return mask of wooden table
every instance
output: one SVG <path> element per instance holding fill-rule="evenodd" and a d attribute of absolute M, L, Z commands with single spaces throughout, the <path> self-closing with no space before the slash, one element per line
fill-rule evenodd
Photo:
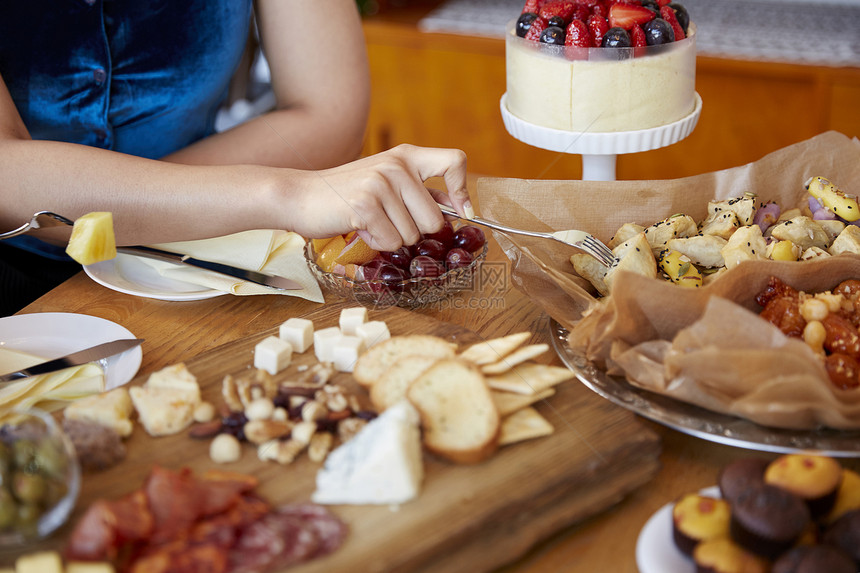
<path fill-rule="evenodd" d="M 189 359 L 218 345 L 258 334 L 281 323 L 285 318 L 312 310 L 319 306 L 296 298 L 274 295 L 250 297 L 224 296 L 201 301 L 177 303 L 140 298 L 115 292 L 98 285 L 81 272 L 21 311 L 21 313 L 68 312 L 98 316 L 120 324 L 145 340 L 141 373 L 147 373 L 176 362 Z M 656 477 L 614 506 L 585 521 L 562 530 L 535 546 L 524 556 L 499 570 L 505 573 L 587 572 L 605 570 L 621 573 L 637 571 L 634 554 L 637 537 L 646 520 L 659 508 L 680 494 L 714 484 L 719 468 L 729 461 L 748 452 L 708 442 L 641 420 L 645 427 L 657 433 L 663 440 L 662 468 Z M 527 328 L 536 333 L 536 339 L 548 339 L 548 317 L 508 282 L 488 285 L 492 292 L 483 293 L 493 303 L 479 307 L 420 310 L 416 312 L 462 326 L 489 337 Z M 501 265 L 507 261 L 493 241 L 488 260 Z M 594 400 L 603 400 L 582 386 L 576 389 Z M 856 462 L 846 462 L 851 468 L 860 469 Z"/>

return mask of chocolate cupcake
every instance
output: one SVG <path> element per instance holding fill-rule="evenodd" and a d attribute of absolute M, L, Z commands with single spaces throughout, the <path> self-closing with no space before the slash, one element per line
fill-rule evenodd
<path fill-rule="evenodd" d="M 725 466 L 721 471 L 718 478 L 718 483 L 722 498 L 731 503 L 737 498 L 740 493 L 754 485 L 761 485 L 764 481 L 764 474 L 770 461 L 760 458 L 742 458 L 734 461 Z"/>
<path fill-rule="evenodd" d="M 836 495 L 836 501 L 834 506 L 824 520 L 828 523 L 832 523 L 848 512 L 860 509 L 860 474 L 848 469 L 843 469 L 842 474 L 842 479 Z"/>
<path fill-rule="evenodd" d="M 697 573 L 766 573 L 770 570 L 768 561 L 745 550 L 728 538 L 724 537 L 704 541 L 696 546 L 692 555 L 696 568 Z"/>
<path fill-rule="evenodd" d="M 684 496 L 675 503 L 672 514 L 673 524 L 673 538 L 677 547 L 685 554 L 691 555 L 695 546 L 701 541 L 718 537 L 727 537 L 729 533 L 730 512 L 728 503 L 721 499 L 691 493 Z"/>
<path fill-rule="evenodd" d="M 771 573 L 856 573 L 857 569 L 851 557 L 841 549 L 826 545 L 814 545 L 797 547 L 786 552 L 774 562 Z"/>
<path fill-rule="evenodd" d="M 773 486 L 765 484 L 751 487 L 740 494 L 731 506 L 730 530 L 732 538 L 742 547 L 760 556 L 773 559 L 791 547 L 805 531 L 810 520 L 809 510 L 805 502 L 799 497 L 789 492 Z"/>
<path fill-rule="evenodd" d="M 803 453 L 799 454 L 789 454 L 781 456 L 768 465 L 764 475 L 764 482 L 790 492 L 802 498 L 807 504 L 813 519 L 817 519 L 827 514 L 834 506 L 842 477 L 842 466 L 833 458 Z"/>
<path fill-rule="evenodd" d="M 839 548 L 848 553 L 855 562 L 856 566 L 860 569 L 860 509 L 846 513 L 825 530 L 822 540 L 825 544 L 832 545 Z"/>

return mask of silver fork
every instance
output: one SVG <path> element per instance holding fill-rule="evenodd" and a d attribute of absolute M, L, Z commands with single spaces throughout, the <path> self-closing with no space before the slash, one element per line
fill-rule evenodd
<path fill-rule="evenodd" d="M 29 222 L 16 229 L 4 233 L 0 233 L 0 240 L 6 239 L 20 235 L 31 230 L 66 225 L 74 225 L 73 221 L 55 213 L 47 211 L 41 211 L 34 214 Z"/>
<path fill-rule="evenodd" d="M 447 215 L 460 218 L 472 223 L 476 223 L 502 232 L 555 240 L 562 243 L 579 249 L 592 256 L 607 267 L 613 264 L 615 257 L 611 249 L 589 233 L 577 230 L 567 230 L 548 233 L 531 231 L 515 228 L 496 222 L 477 217 L 466 219 L 462 217 L 452 208 L 445 205 L 439 204 L 440 209 Z"/>

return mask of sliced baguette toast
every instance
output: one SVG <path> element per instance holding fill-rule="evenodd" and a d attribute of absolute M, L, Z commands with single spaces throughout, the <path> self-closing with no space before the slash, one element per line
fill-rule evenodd
<path fill-rule="evenodd" d="M 420 413 L 424 435 L 424 443 L 428 450 L 442 457 L 458 463 L 477 463 L 492 455 L 497 448 L 500 429 L 500 418 L 484 376 L 476 366 L 466 361 L 454 358 L 439 360 L 415 379 L 409 387 L 407 397 Z"/>
<path fill-rule="evenodd" d="M 450 343 L 442 338 L 429 335 L 408 335 L 393 337 L 373 346 L 360 356 L 353 370 L 353 376 L 363 387 L 369 387 L 376 383 L 391 366 L 404 356 L 417 355 L 440 358 L 453 357 L 456 352 L 456 345 Z"/>
<path fill-rule="evenodd" d="M 380 413 L 404 398 L 409 387 L 413 381 L 436 362 L 440 358 L 424 355 L 411 355 L 403 357 L 393 364 L 370 388 L 369 393 L 371 402 Z"/>

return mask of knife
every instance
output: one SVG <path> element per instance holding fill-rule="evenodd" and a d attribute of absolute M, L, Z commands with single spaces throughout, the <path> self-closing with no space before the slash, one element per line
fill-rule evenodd
<path fill-rule="evenodd" d="M 190 256 L 145 246 L 130 246 L 126 247 L 117 247 L 117 252 L 159 260 L 176 264 L 183 264 L 236 278 L 253 283 L 284 290 L 299 290 L 303 288 L 298 282 L 282 277 L 272 276 L 227 265 L 194 258 Z"/>
<path fill-rule="evenodd" d="M 0 375 L 0 382 L 8 382 L 28 377 L 52 372 L 70 367 L 77 366 L 104 359 L 120 353 L 137 346 L 142 343 L 145 339 L 121 339 L 96 345 L 92 347 L 72 353 L 62 357 L 35 365 L 9 374 Z"/>

